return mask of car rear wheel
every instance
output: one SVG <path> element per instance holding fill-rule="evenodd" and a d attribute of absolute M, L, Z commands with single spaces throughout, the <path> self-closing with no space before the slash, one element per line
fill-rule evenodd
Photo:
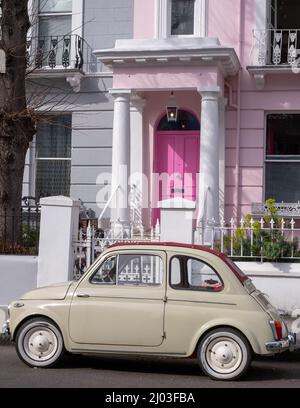
<path fill-rule="evenodd" d="M 40 367 L 42 368 L 51 367 L 57 364 L 63 356 L 65 351 L 64 347 L 63 338 L 59 329 L 51 320 L 44 318 L 34 318 L 24 323 L 18 331 L 16 338 L 16 349 L 19 356 L 23 362 L 32 367 Z"/>
<path fill-rule="evenodd" d="M 211 378 L 217 380 L 236 380 L 245 374 L 249 367 L 252 357 L 252 351 L 246 338 L 242 334 L 235 330 L 228 328 L 220 328 L 212 331 L 205 335 L 201 341 L 198 348 L 198 361 L 203 372 Z"/>

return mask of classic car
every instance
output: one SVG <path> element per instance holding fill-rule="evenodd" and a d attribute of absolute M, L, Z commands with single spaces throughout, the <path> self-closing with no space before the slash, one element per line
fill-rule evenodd
<path fill-rule="evenodd" d="M 9 318 L 6 327 L 15 342 L 18 355 L 28 365 L 34 367 L 51 367 L 61 360 L 65 352 L 80 354 L 107 353 L 185 358 L 196 357 L 204 373 L 215 380 L 234 380 L 240 378 L 247 370 L 255 355 L 268 356 L 293 348 L 294 337 L 288 333 L 286 324 L 264 294 L 257 290 L 250 279 L 224 254 L 198 246 L 170 243 L 137 243 L 133 244 L 116 244 L 104 251 L 101 255 L 79 280 L 36 289 L 27 293 L 9 306 Z"/>

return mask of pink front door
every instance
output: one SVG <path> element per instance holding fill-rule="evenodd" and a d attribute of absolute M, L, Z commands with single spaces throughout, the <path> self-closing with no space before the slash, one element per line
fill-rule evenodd
<path fill-rule="evenodd" d="M 156 203 L 153 213 L 153 224 L 155 224 L 160 215 L 160 211 L 157 207 L 157 202 L 176 197 L 181 197 L 192 201 L 196 201 L 197 174 L 199 171 L 199 145 L 200 131 L 158 131 L 156 135 L 154 169 L 156 184 L 159 177 L 159 186 L 157 186 L 158 198 L 155 199 Z"/>

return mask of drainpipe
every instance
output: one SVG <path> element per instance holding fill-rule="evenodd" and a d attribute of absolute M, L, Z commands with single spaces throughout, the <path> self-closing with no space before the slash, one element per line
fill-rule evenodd
<path fill-rule="evenodd" d="M 235 172 L 236 194 L 236 203 L 235 201 L 236 209 L 236 214 L 237 220 L 238 222 L 241 215 L 241 212 L 239 207 L 240 195 L 240 190 L 239 186 L 240 182 L 240 146 L 241 124 L 241 93 L 242 67 L 240 67 L 238 75 L 237 101 L 237 116 L 236 149 L 236 165 Z M 242 32 L 243 28 L 243 0 L 240 0 L 239 11 L 239 40 L 238 55 L 241 63 L 242 62 L 243 50 Z"/>

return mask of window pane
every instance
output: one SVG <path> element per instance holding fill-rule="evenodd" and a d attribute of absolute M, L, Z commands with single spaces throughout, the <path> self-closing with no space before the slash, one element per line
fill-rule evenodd
<path fill-rule="evenodd" d="M 194 34 L 194 16 L 195 0 L 172 0 L 171 7 L 171 35 L 190 35 Z"/>
<path fill-rule="evenodd" d="M 118 274 L 118 283 L 123 285 L 127 284 L 132 285 L 147 285 L 152 286 L 161 285 L 163 281 L 163 265 L 162 260 L 159 256 L 149 255 L 119 255 Z"/>
<path fill-rule="evenodd" d="M 276 200 L 276 202 L 297 203 L 300 199 L 300 163 L 266 163 L 266 199 L 272 198 Z"/>
<path fill-rule="evenodd" d="M 71 122 L 72 120 L 71 115 L 64 115 L 66 116 L 49 117 L 49 123 L 41 124 L 38 125 L 37 133 L 36 138 L 36 158 L 71 158 L 71 138 L 72 126 Z"/>
<path fill-rule="evenodd" d="M 71 161 L 51 160 L 37 160 L 36 173 L 36 196 L 38 199 L 42 197 L 57 196 L 61 195 L 66 196 L 70 196 L 70 183 Z"/>
<path fill-rule="evenodd" d="M 93 276 L 91 282 L 95 284 L 106 284 L 115 285 L 116 283 L 116 257 L 111 257 L 106 260 L 102 263 L 97 271 Z"/>
<path fill-rule="evenodd" d="M 39 0 L 39 11 L 40 13 L 59 12 L 72 12 L 72 0 Z"/>
<path fill-rule="evenodd" d="M 53 56 L 51 51 L 53 50 L 55 54 L 55 63 L 54 65 L 59 67 L 63 65 L 63 59 L 64 45 L 64 37 L 62 37 L 66 35 L 69 40 L 68 36 L 72 34 L 71 21 L 71 16 L 55 16 L 53 17 L 40 17 L 39 22 L 39 47 L 41 47 L 42 53 L 42 65 L 46 67 L 53 63 Z M 42 46 L 40 45 L 42 40 Z"/>
<path fill-rule="evenodd" d="M 295 156 L 300 155 L 300 114 L 276 114 L 267 116 L 267 155 L 280 155 Z"/>
<path fill-rule="evenodd" d="M 177 258 L 173 258 L 171 262 L 171 286 L 180 285 L 181 283 L 181 275 L 180 260 Z"/>
<path fill-rule="evenodd" d="M 222 290 L 222 283 L 218 276 L 210 266 L 205 263 L 195 259 L 189 259 L 187 263 L 187 271 L 189 288 L 194 289 L 216 291 Z"/>
<path fill-rule="evenodd" d="M 41 17 L 39 20 L 39 35 L 40 37 L 59 36 L 70 34 L 72 29 L 71 26 L 71 16 L 56 16 L 52 17 Z"/>

